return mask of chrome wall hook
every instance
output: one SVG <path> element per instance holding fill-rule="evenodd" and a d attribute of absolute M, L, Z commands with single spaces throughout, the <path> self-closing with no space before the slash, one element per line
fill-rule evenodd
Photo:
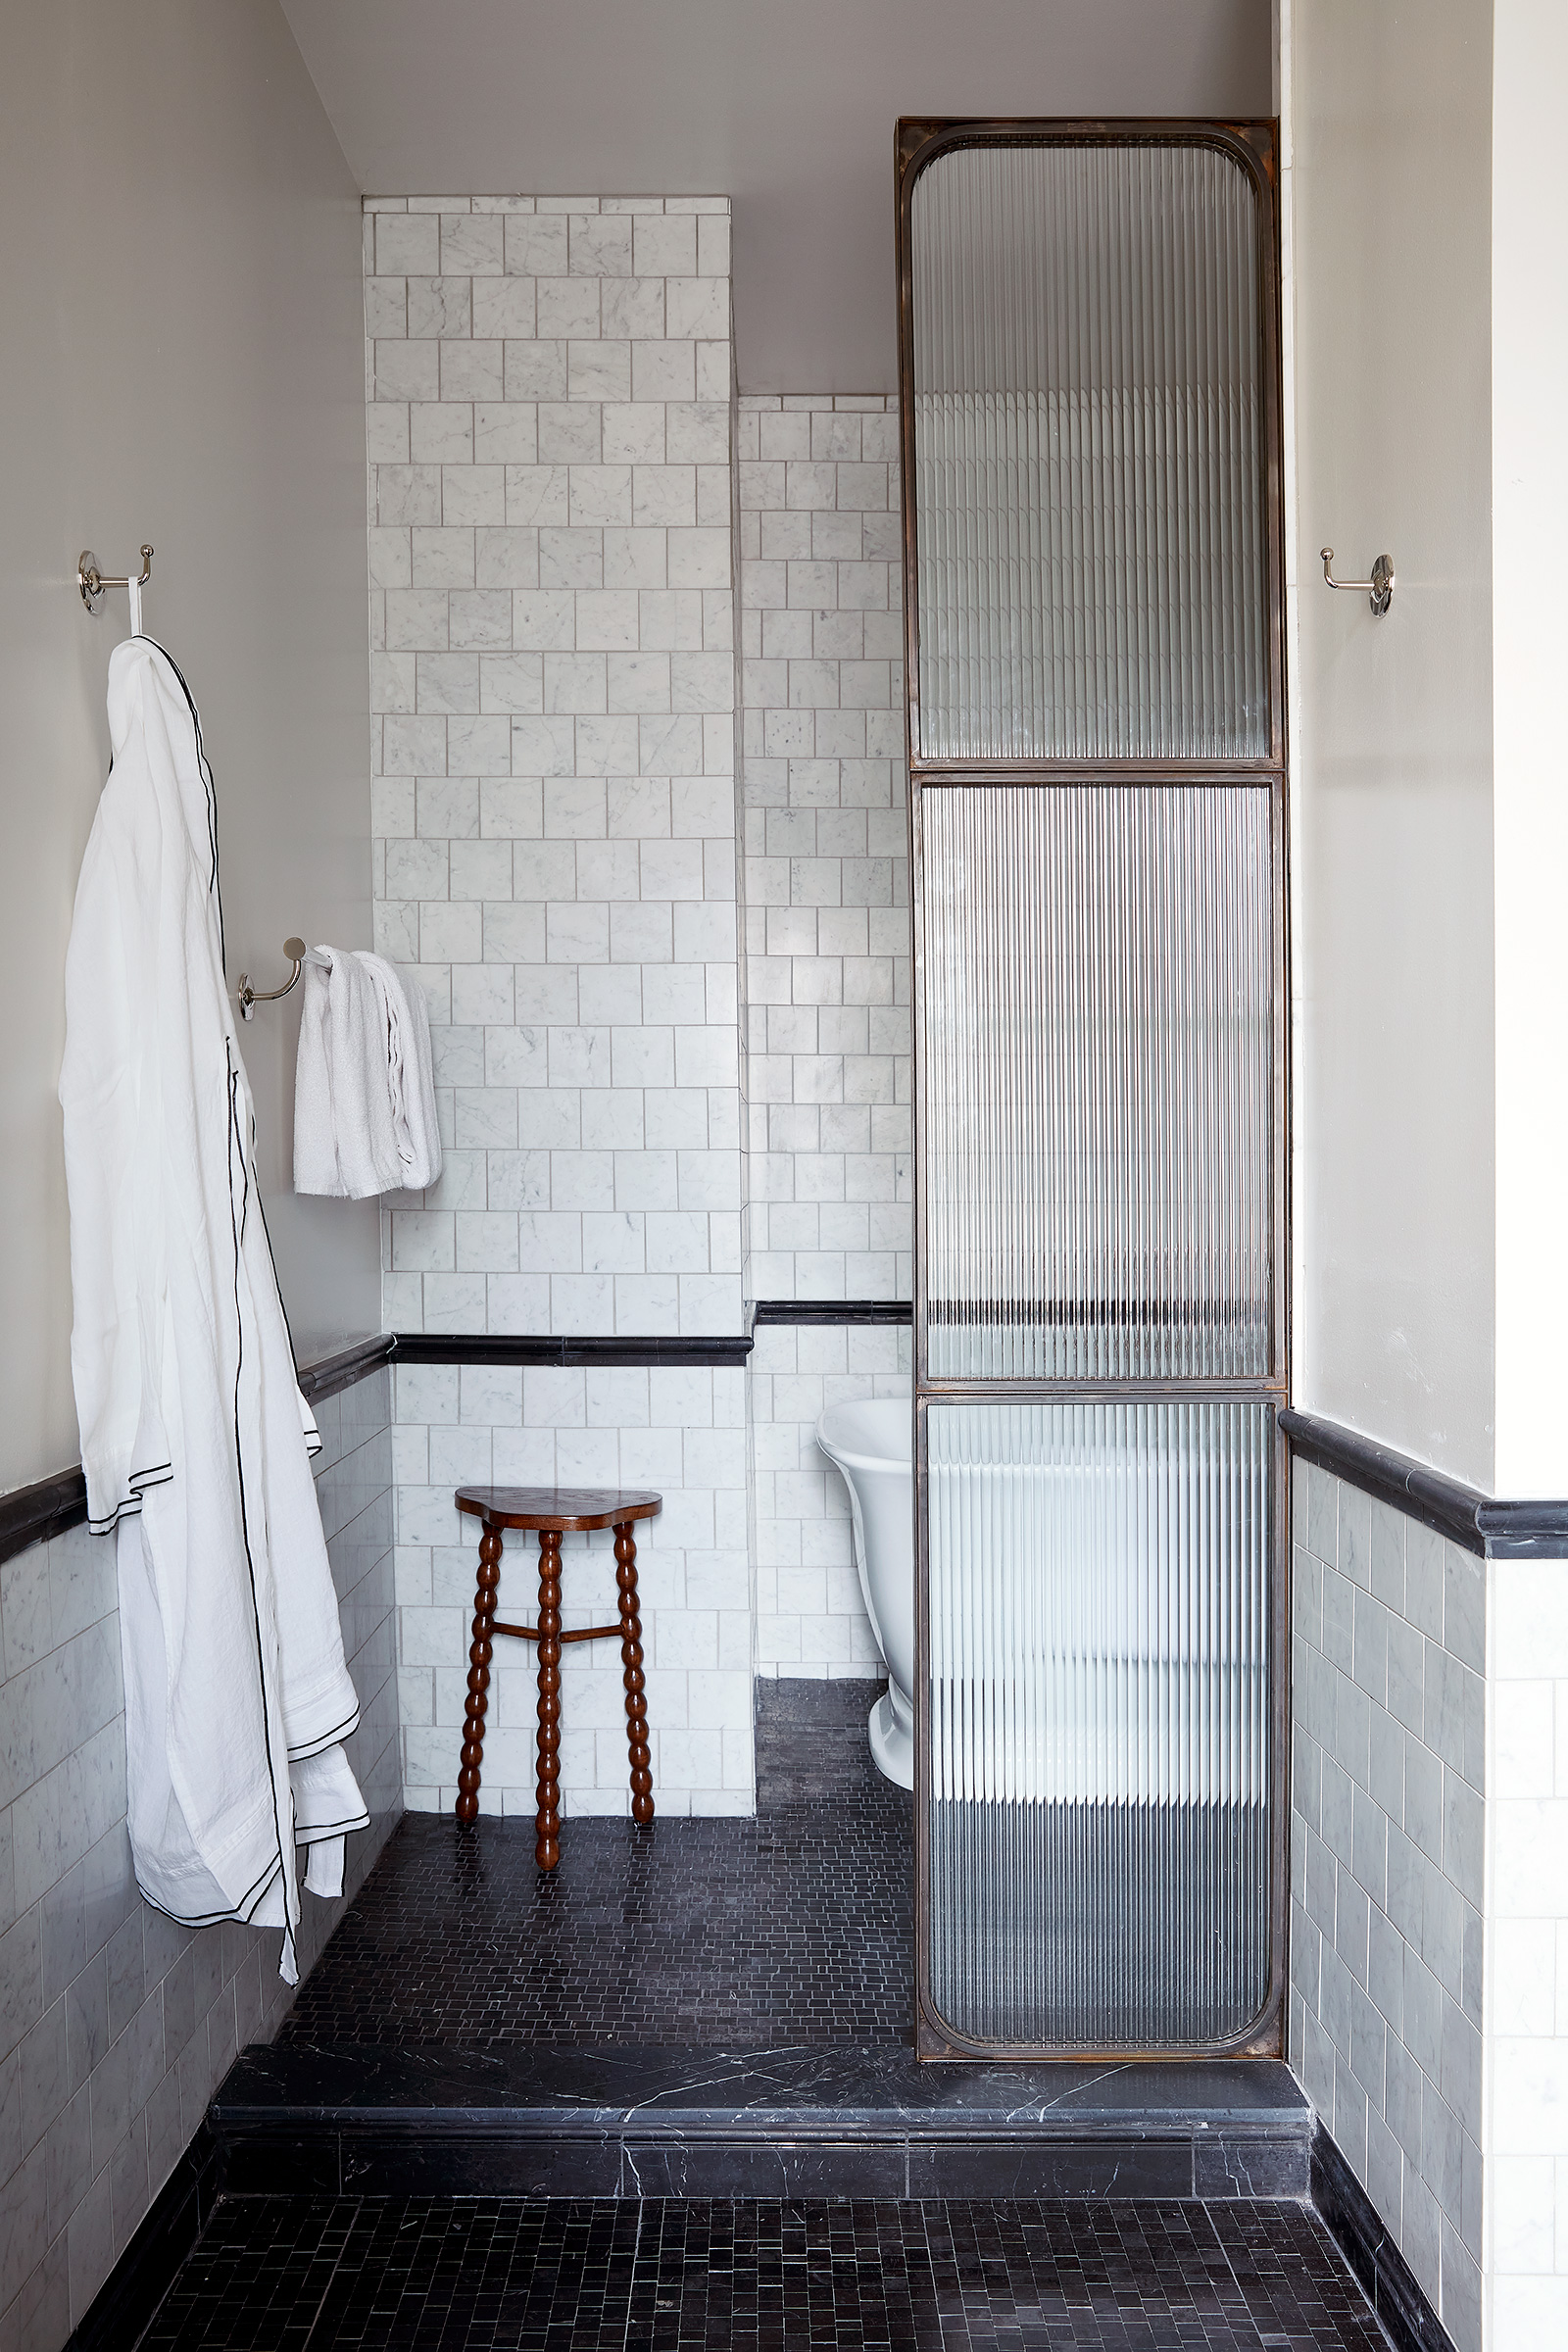
<path fill-rule="evenodd" d="M 85 610 L 91 614 L 96 614 L 104 590 L 113 587 L 144 587 L 149 581 L 154 548 L 144 542 L 140 549 L 142 567 L 140 574 L 115 576 L 102 574 L 95 555 L 89 550 L 83 550 L 78 558 L 77 584 Z"/>
<path fill-rule="evenodd" d="M 1380 616 L 1389 611 L 1395 587 L 1395 571 L 1392 558 L 1384 553 L 1375 560 L 1370 580 L 1356 581 L 1335 580 L 1329 568 L 1335 553 L 1331 546 L 1320 550 L 1325 581 L 1332 589 L 1368 593 L 1371 612 Z"/>
<path fill-rule="evenodd" d="M 254 1016 L 254 1006 L 259 1003 L 274 1001 L 288 994 L 299 981 L 307 952 L 307 945 L 303 939 L 292 937 L 283 942 L 283 953 L 291 959 L 293 967 L 289 977 L 281 987 L 270 991 L 256 991 L 251 986 L 248 973 L 241 973 L 236 994 L 242 1020 L 249 1022 Z"/>

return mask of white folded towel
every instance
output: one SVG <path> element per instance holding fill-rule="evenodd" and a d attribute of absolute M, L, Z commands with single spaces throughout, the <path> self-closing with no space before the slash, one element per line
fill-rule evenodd
<path fill-rule="evenodd" d="M 421 991 L 407 992 L 393 967 L 371 955 L 321 946 L 313 950 L 306 962 L 295 1094 L 294 1180 L 296 1192 L 359 1199 L 430 1185 L 440 1173 L 428 1023 Z"/>
<path fill-rule="evenodd" d="M 387 1061 L 395 1129 L 402 1165 L 404 1190 L 421 1190 L 437 1182 L 441 1173 L 442 1153 L 437 1121 L 428 1015 L 423 993 L 417 982 L 405 983 L 395 967 L 373 954 L 362 953 L 359 956 L 382 994 L 388 1045 Z"/>

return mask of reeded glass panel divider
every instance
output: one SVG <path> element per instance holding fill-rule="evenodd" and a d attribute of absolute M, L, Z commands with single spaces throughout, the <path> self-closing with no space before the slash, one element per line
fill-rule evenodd
<path fill-rule="evenodd" d="M 1258 198 L 1253 182 L 1232 155 L 1213 145 L 1170 143 L 968 146 L 936 156 L 914 181 L 910 218 L 920 757 L 926 760 L 1231 760 L 1269 755 Z"/>
<path fill-rule="evenodd" d="M 1265 785 L 929 786 L 921 790 L 923 1230 L 920 1239 L 930 1379 L 1265 1379 L 1270 1372 L 1274 921 L 1271 792 Z"/>
<path fill-rule="evenodd" d="M 1269 1409 L 1261 1400 L 1166 1399 L 932 1403 L 927 1409 L 929 1553 L 927 1907 L 929 1993 L 945 2024 L 970 2041 L 1017 2047 L 1178 2048 L 1238 2037 L 1258 2015 L 1269 1991 Z"/>

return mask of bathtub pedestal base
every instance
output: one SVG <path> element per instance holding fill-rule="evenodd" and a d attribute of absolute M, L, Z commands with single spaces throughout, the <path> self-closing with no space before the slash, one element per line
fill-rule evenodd
<path fill-rule="evenodd" d="M 912 1791 L 914 1785 L 914 1757 L 912 1709 L 892 1682 L 873 1707 L 868 1720 L 869 1744 L 874 1762 L 883 1775 L 900 1787 Z"/>

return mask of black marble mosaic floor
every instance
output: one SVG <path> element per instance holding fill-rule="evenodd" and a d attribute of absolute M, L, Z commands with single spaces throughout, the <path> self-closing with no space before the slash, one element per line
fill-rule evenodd
<path fill-rule="evenodd" d="M 1220 2067 L 1185 2084 L 1218 2142 L 1252 2126 L 1240 2196 L 1212 2198 L 1206 2172 L 1178 2132 L 1177 2166 L 1198 2193 L 1170 2199 L 1152 2140 L 1142 2195 L 1055 2197 L 1055 2173 L 1016 2180 L 1018 2109 L 1002 2117 L 1012 2170 L 987 2173 L 968 2110 L 990 2082 L 917 2067 L 907 2047 L 911 1972 L 911 1803 L 871 1766 L 863 1728 L 872 1687 L 784 1685 L 760 1690 L 758 1818 L 749 1821 L 568 1822 L 553 1878 L 535 1872 L 531 1821 L 406 1819 L 311 1977 L 273 2052 L 247 2052 L 213 2108 L 233 2186 L 296 2193 L 225 2195 L 140 2343 L 151 2352 L 1372 2352 L 1386 2342 L 1370 2308 L 1299 2189 L 1265 2202 L 1254 2193 L 1270 2163 L 1304 2177 L 1298 2115 L 1251 2110 L 1281 2096 L 1275 2078 Z M 723 2170 L 671 2196 L 712 2117 L 693 2115 L 660 2141 L 654 2079 L 724 2044 L 741 2078 L 731 2136 L 756 2165 L 755 2100 L 780 2107 L 770 2129 L 814 2158 L 868 2156 L 872 2171 L 815 2202 L 819 2174 L 769 2173 L 746 2200 L 715 2198 Z M 1046 2106 L 1144 2097 L 1134 2067 L 1042 2093 Z M 1125 2179 L 1116 2115 L 1099 2109 L 1068 2135 L 1079 2172 L 1110 2133 L 1107 2180 Z M 578 2161 L 609 2148 L 610 2173 L 635 2121 L 635 2186 L 607 2195 Z M 959 2105 L 952 2175 L 915 2142 L 949 2093 Z M 913 2185 L 924 2162 L 928 2187 L 1052 2188 L 1052 2201 L 946 2201 Z M 903 2194 L 883 2187 L 892 2101 L 911 2147 L 894 2149 Z M 454 2186 L 456 2195 L 311 2194 L 311 2188 Z M 443 2106 L 425 2130 L 422 2069 L 433 2069 Z M 698 2088 L 710 2105 L 731 2094 L 710 2064 Z"/>
<path fill-rule="evenodd" d="M 877 1685 L 760 1684 L 756 1819 L 662 1819 L 644 1832 L 623 1821 L 577 1819 L 564 1824 L 557 1872 L 536 1872 L 531 1819 L 484 1819 L 465 1830 L 443 1816 L 407 1815 L 306 1984 L 279 2038 L 287 2042 L 454 2043 L 471 2050 L 525 2043 L 707 2045 L 907 2040 L 912 1994 L 911 1805 L 871 1764 L 864 1727 Z"/>
<path fill-rule="evenodd" d="M 663 2352 L 876 2347 L 963 2352 L 1370 2352 L 1386 2339 L 1315 2216 L 1298 2203 L 867 2203 L 843 2205 L 238 2198 L 222 2202 L 142 2342 L 144 2352 Z"/>

